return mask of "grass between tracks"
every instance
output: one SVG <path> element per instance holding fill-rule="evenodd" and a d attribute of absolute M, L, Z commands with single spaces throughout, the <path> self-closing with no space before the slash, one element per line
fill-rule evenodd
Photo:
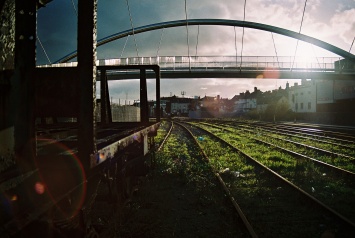
<path fill-rule="evenodd" d="M 191 140 L 185 136 L 181 132 L 176 133 L 173 129 L 173 132 L 160 151 L 156 153 L 156 160 L 154 168 L 147 177 L 142 178 L 141 183 L 131 200 L 116 217 L 114 221 L 116 228 L 110 233 L 117 237 L 247 237 L 246 232 L 234 212 L 231 205 L 224 195 L 222 189 L 218 187 L 217 182 L 208 164 L 203 162 L 198 150 Z M 157 143 L 164 139 L 168 126 L 163 122 L 155 139 Z"/>
<path fill-rule="evenodd" d="M 330 171 L 316 165 L 314 163 L 304 159 L 296 159 L 289 155 L 276 150 L 275 149 L 256 142 L 252 137 L 261 137 L 260 134 L 236 128 L 227 128 L 234 131 L 234 133 L 227 132 L 227 130 L 206 125 L 207 124 L 197 124 L 207 130 L 222 138 L 245 153 L 249 155 L 303 189 L 350 219 L 355 221 L 355 215 L 352 208 L 355 206 L 355 190 L 353 181 L 346 180 L 345 178 L 337 177 Z M 261 139 L 273 143 L 266 135 Z"/>

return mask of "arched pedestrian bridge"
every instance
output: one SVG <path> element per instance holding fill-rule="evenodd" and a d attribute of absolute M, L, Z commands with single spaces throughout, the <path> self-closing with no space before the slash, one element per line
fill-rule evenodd
<path fill-rule="evenodd" d="M 225 56 L 165 56 L 143 57 L 136 57 L 112 59 L 102 59 L 97 61 L 96 65 L 103 70 L 106 67 L 132 65 L 160 65 L 161 78 L 272 78 L 295 79 L 309 78 L 334 79 L 354 79 L 355 75 L 355 57 L 354 55 L 335 46 L 312 37 L 285 29 L 269 25 L 259 23 L 243 21 L 222 19 L 188 19 L 184 20 L 171 21 L 148 25 L 120 32 L 104 38 L 97 42 L 97 46 L 103 45 L 127 36 L 160 29 L 175 27 L 195 25 L 215 25 L 241 27 L 251 28 L 266 31 L 283 35 L 315 45 L 340 56 L 338 57 L 315 57 L 312 62 L 301 56 Z M 139 70 L 122 70 L 116 69 L 108 71 L 108 80 L 139 78 Z M 65 63 L 77 57 L 77 52 L 75 51 L 57 61 L 58 63 L 40 67 L 66 67 L 77 66 L 76 62 Z M 154 74 L 147 71 L 147 78 L 155 77 Z"/>
<path fill-rule="evenodd" d="M 342 64 L 343 61 L 341 57 L 320 57 L 315 61 L 297 61 L 298 57 L 294 62 L 292 56 L 286 57 L 264 56 L 245 56 L 241 57 L 229 56 L 160 56 L 156 57 L 135 57 L 97 60 L 98 69 L 102 69 L 108 66 L 147 65 L 160 65 L 161 78 L 271 78 L 294 79 L 310 78 L 315 79 L 354 79 L 355 75 L 355 69 L 350 69 Z M 139 70 L 118 69 L 108 71 L 108 80 L 131 79 L 139 78 Z M 76 67 L 78 62 L 70 62 L 68 63 L 61 63 L 49 65 L 44 65 L 39 67 Z M 147 78 L 155 78 L 155 73 L 147 71 Z"/>

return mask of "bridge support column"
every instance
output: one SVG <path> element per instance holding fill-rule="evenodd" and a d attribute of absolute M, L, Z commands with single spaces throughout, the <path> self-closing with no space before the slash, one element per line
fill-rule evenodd
<path fill-rule="evenodd" d="M 160 70 L 159 68 L 155 70 L 156 78 L 156 121 L 159 122 L 161 118 L 162 115 L 161 114 L 162 112 L 160 106 L 161 108 L 160 103 L 160 80 L 161 76 L 160 74 Z"/>
<path fill-rule="evenodd" d="M 141 117 L 141 122 L 144 123 L 148 123 L 149 121 L 149 108 L 147 96 L 147 85 L 146 78 L 147 80 L 146 73 L 146 69 L 142 68 L 140 70 L 140 99 Z"/>
<path fill-rule="evenodd" d="M 101 106 L 101 123 L 103 124 L 107 124 L 112 122 L 111 113 L 111 109 L 109 101 L 109 95 L 107 78 L 106 74 L 106 70 L 101 70 L 100 77 L 100 86 Z"/>

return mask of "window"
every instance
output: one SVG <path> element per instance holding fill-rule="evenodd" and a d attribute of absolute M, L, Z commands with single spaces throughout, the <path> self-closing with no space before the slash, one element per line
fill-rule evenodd
<path fill-rule="evenodd" d="M 303 109 L 303 103 L 300 104 L 300 109 Z"/>
<path fill-rule="evenodd" d="M 308 110 L 312 109 L 311 108 L 311 102 L 308 102 Z"/>
<path fill-rule="evenodd" d="M 298 103 L 296 103 L 295 106 L 296 112 L 298 109 Z"/>

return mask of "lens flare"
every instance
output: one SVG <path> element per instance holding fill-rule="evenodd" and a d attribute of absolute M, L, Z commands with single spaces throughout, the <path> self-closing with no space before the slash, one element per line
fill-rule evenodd
<path fill-rule="evenodd" d="M 35 162 L 38 169 L 41 182 L 35 183 L 34 187 L 36 194 L 48 194 L 57 206 L 58 210 L 62 213 L 61 218 L 66 217 L 71 217 L 77 214 L 80 210 L 84 202 L 86 194 L 86 175 L 82 164 L 74 152 L 64 144 L 55 140 L 49 139 L 41 139 L 36 141 L 42 145 L 41 152 L 40 154 L 36 156 Z"/>
<path fill-rule="evenodd" d="M 44 193 L 45 191 L 45 185 L 44 187 L 43 183 L 39 182 L 37 182 L 34 187 L 35 190 L 37 194 L 41 194 L 40 195 Z"/>
<path fill-rule="evenodd" d="M 279 68 L 267 68 L 264 70 L 263 77 L 261 78 L 265 78 L 278 79 L 280 77 L 280 73 L 278 69 Z"/>

